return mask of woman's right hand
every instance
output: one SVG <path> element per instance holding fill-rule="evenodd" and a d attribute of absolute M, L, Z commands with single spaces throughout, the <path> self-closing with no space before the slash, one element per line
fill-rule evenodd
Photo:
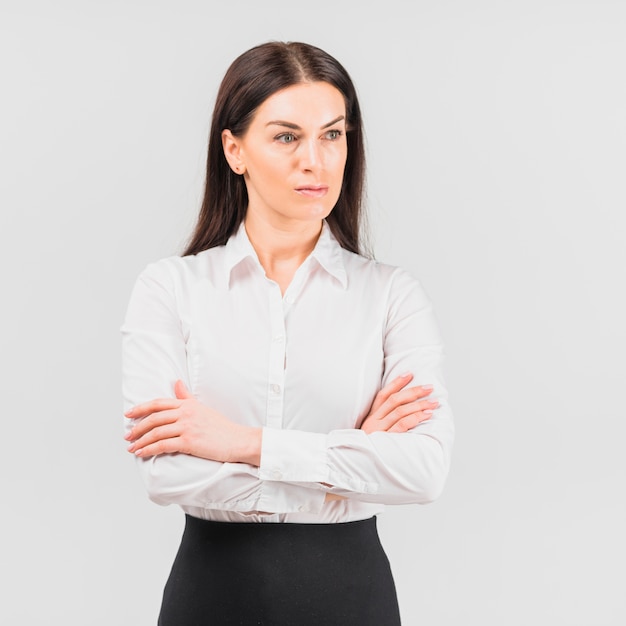
<path fill-rule="evenodd" d="M 439 405 L 438 401 L 425 399 L 433 390 L 433 385 L 425 385 L 407 388 L 408 384 L 413 380 L 413 375 L 408 373 L 393 380 L 377 393 L 369 413 L 360 427 L 368 434 L 375 432 L 406 432 L 432 416 L 433 412 Z"/>
<path fill-rule="evenodd" d="M 142 458 L 163 454 L 182 453 L 219 462 L 241 462 L 259 466 L 260 460 L 262 437 L 262 429 L 245 426 L 234 422 L 218 412 L 196 400 L 182 381 L 178 380 L 175 384 L 175 398 L 157 398 L 134 407 L 124 414 L 128 418 L 136 421 L 125 437 L 130 443 L 128 451 Z"/>

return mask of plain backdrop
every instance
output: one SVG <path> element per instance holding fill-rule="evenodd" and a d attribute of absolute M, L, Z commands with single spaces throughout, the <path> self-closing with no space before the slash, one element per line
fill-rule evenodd
<path fill-rule="evenodd" d="M 183 518 L 179 510 L 150 503 L 122 439 L 119 330 L 133 282 L 148 262 L 180 252 L 200 205 L 210 113 L 218 85 L 230 61 L 249 47 L 271 39 L 308 41 L 329 51 L 347 67 L 359 89 L 368 140 L 370 220 L 377 259 L 406 267 L 422 281 L 434 304 L 448 350 L 448 381 L 458 432 L 447 490 L 434 505 L 389 508 L 378 523 L 395 575 L 405 625 L 618 626 L 626 623 L 626 466 L 624 450 L 626 207 L 626 3 L 621 0 L 570 0 L 333 2 L 170 0 L 0 1 L 0 204 L 2 407 L 0 466 L 3 529 L 0 541 L 0 623 L 9 625 L 154 626 L 163 587 L 179 541 Z"/>

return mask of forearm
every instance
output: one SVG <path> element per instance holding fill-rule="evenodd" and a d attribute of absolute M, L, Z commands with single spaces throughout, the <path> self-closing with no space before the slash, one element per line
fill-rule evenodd
<path fill-rule="evenodd" d="M 220 463 L 183 454 L 166 454 L 138 460 L 138 467 L 149 497 L 154 502 L 161 505 L 175 504 L 184 507 L 190 507 L 246 513 L 262 511 L 267 513 L 318 512 L 324 503 L 324 493 L 319 485 L 304 486 L 260 480 L 258 468 L 244 463 Z"/>
<path fill-rule="evenodd" d="M 293 482 L 300 485 L 325 484 L 330 492 L 365 502 L 392 504 L 425 503 L 434 500 L 441 492 L 448 472 L 453 435 L 452 421 L 446 406 L 436 417 L 407 433 L 373 433 L 369 435 L 360 430 L 338 430 L 325 435 L 292 431 L 265 429 L 263 440 L 260 474 L 261 479 Z"/>
<path fill-rule="evenodd" d="M 233 462 L 244 463 L 258 468 L 261 463 L 262 437 L 263 428 L 247 427 L 242 427 L 242 434 L 238 448 L 234 452 Z"/>

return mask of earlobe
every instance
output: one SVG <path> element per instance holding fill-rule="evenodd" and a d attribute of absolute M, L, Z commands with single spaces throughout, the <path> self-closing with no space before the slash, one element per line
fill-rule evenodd
<path fill-rule="evenodd" d="M 245 165 L 242 160 L 241 147 L 237 137 L 234 136 L 229 129 L 222 130 L 222 142 L 224 154 L 227 161 L 232 170 L 237 174 L 241 174 L 245 173 Z"/>

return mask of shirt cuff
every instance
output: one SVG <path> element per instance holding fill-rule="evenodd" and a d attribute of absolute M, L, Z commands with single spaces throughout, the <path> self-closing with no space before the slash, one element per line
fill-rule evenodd
<path fill-rule="evenodd" d="M 267 481 L 262 484 L 260 497 L 256 505 L 260 512 L 277 513 L 302 513 L 319 514 L 325 502 L 326 492 L 322 490 L 300 485 L 273 481 Z"/>
<path fill-rule="evenodd" d="M 261 457 L 261 464 L 259 468 L 259 476 L 262 480 L 271 481 L 313 483 L 322 483 L 329 482 L 329 469 L 327 459 L 327 435 L 323 434 L 289 430 L 284 430 L 265 427 L 263 431 Z"/>

